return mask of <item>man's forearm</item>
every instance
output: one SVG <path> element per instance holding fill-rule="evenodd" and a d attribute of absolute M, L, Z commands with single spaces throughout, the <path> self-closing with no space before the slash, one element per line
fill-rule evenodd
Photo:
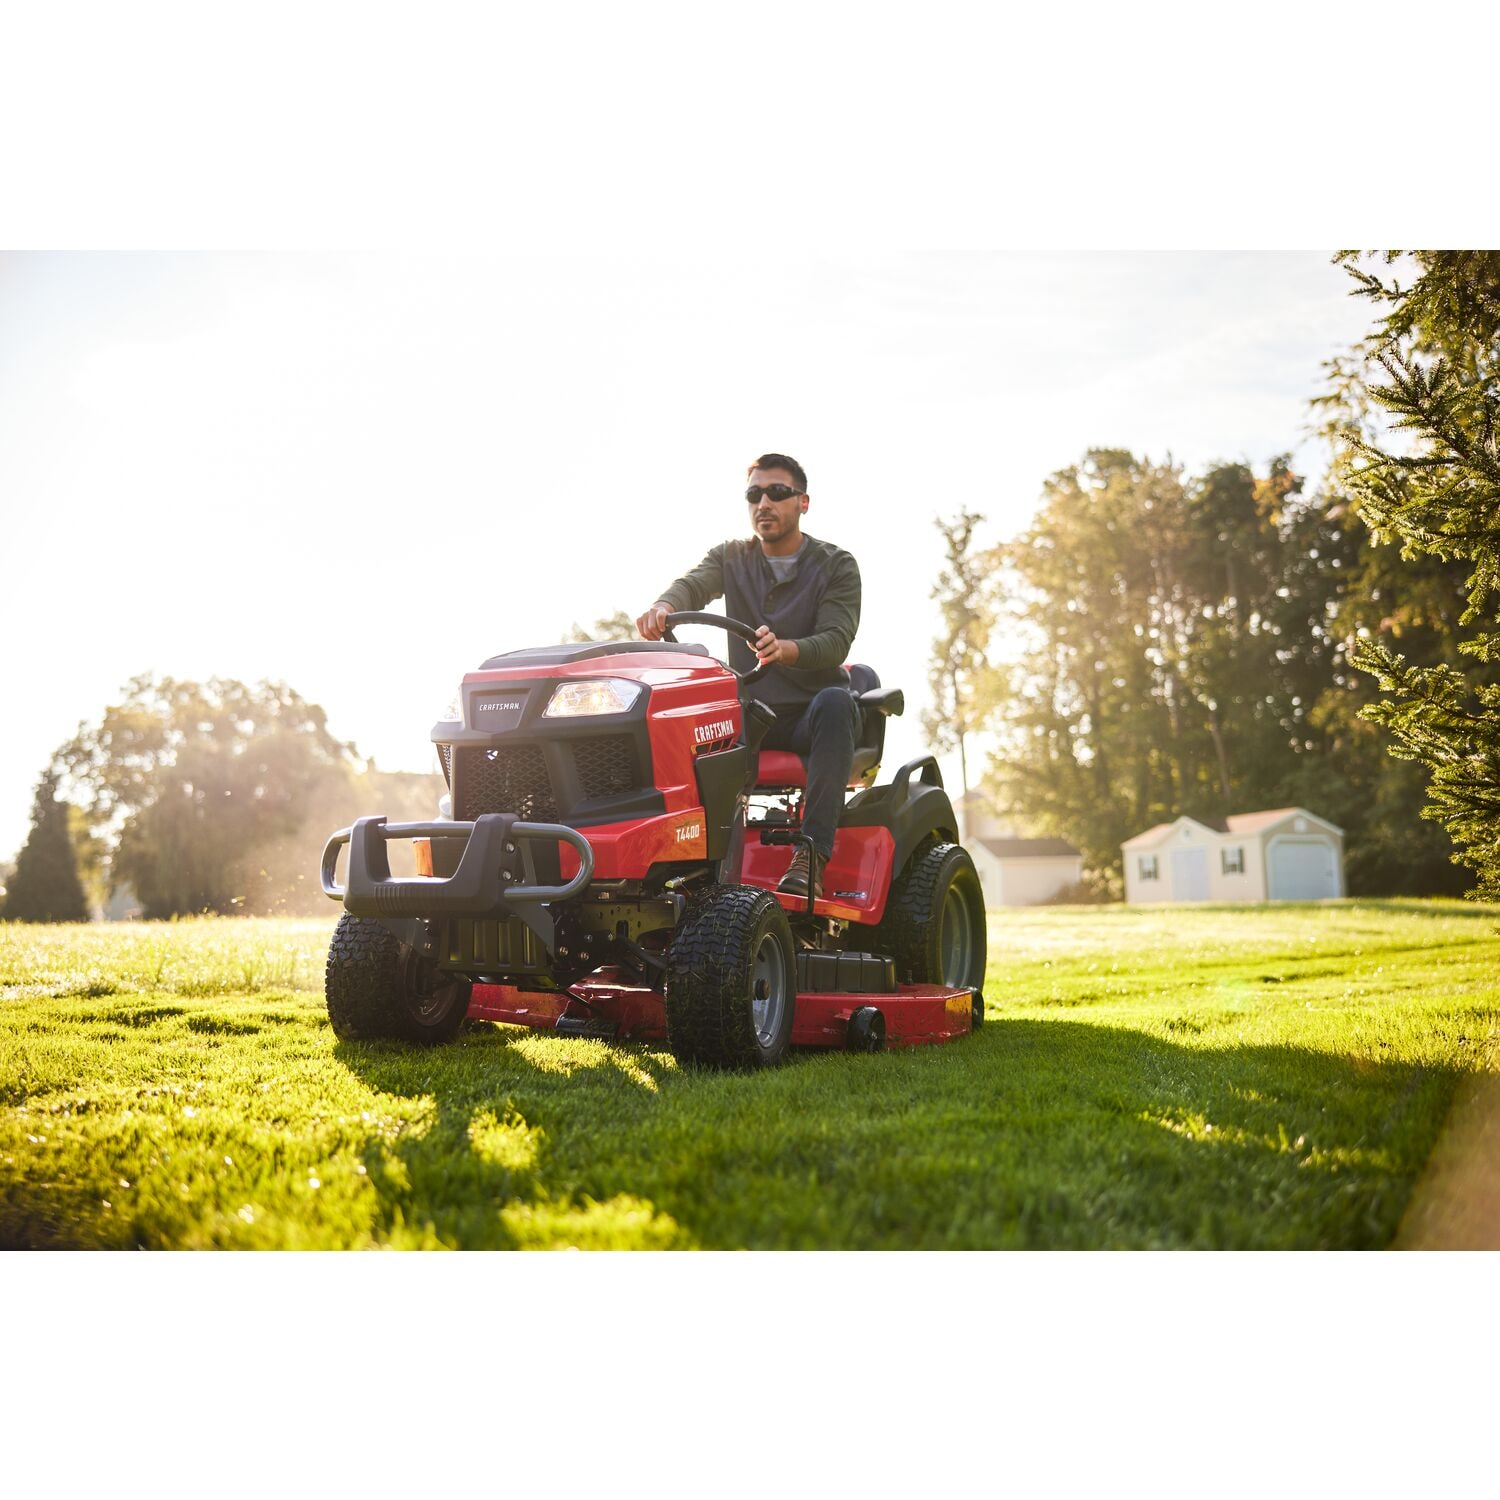
<path fill-rule="evenodd" d="M 807 670 L 825 670 L 842 664 L 846 659 L 852 645 L 853 633 L 841 630 L 831 630 L 786 643 L 796 649 L 795 666 Z"/>

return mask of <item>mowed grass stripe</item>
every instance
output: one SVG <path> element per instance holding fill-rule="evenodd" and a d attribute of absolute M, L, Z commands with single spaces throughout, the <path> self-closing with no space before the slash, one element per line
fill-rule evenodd
<path fill-rule="evenodd" d="M 1376 1247 L 1390 1243 L 1461 1078 L 1494 1069 L 1500 1014 L 1498 909 L 1443 902 L 1345 903 L 1254 908 L 1068 909 L 991 913 L 988 1026 L 963 1043 L 866 1057 L 814 1052 L 769 1075 L 728 1077 L 680 1070 L 663 1049 L 609 1045 L 484 1025 L 435 1052 L 335 1041 L 321 1005 L 321 965 L 332 923 L 233 920 L 50 929 L 0 926 L 0 1245 L 15 1246 L 994 1248 L 998 1247 Z"/>

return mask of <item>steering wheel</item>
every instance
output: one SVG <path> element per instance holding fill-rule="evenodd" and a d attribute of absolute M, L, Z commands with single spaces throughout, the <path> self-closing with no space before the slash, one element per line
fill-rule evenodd
<path fill-rule="evenodd" d="M 661 638 L 667 642 L 678 644 L 671 628 L 677 624 L 700 624 L 720 627 L 730 634 L 740 638 L 753 648 L 758 637 L 755 629 L 737 620 L 716 614 L 696 611 L 670 612 Z M 737 679 L 741 686 L 752 684 L 765 675 L 771 664 L 763 662 L 750 671 L 742 674 L 734 671 L 726 662 L 726 666 Z"/>

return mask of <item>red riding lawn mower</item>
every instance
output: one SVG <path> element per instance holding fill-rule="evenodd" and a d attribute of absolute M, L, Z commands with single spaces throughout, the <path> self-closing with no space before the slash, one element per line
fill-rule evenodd
<path fill-rule="evenodd" d="M 325 985 L 330 1022 L 339 1038 L 448 1042 L 469 1017 L 515 1023 L 572 1036 L 666 1042 L 680 1063 L 751 1069 L 777 1064 L 794 1045 L 862 1050 L 953 1040 L 982 1023 L 987 928 L 980 884 L 932 755 L 909 761 L 889 784 L 875 785 L 887 715 L 902 713 L 904 697 L 862 666 L 848 669 L 862 721 L 848 796 L 819 897 L 775 890 L 800 842 L 805 765 L 795 754 L 757 750 L 774 714 L 747 691 L 766 668 L 739 675 L 699 645 L 678 643 L 669 628 L 663 642 L 586 642 L 513 651 L 492 658 L 462 680 L 461 714 L 431 731 L 449 790 L 437 821 L 394 825 L 371 815 L 332 835 L 322 855 L 322 888 L 346 907 L 330 946 Z M 668 625 L 712 624 L 753 643 L 751 627 L 718 615 L 680 611 Z M 412 840 L 417 876 L 393 877 L 387 845 Z M 349 848 L 344 886 L 337 884 L 339 852 Z"/>

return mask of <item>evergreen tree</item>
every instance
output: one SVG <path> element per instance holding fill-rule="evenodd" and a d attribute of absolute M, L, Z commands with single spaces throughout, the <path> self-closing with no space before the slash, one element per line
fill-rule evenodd
<path fill-rule="evenodd" d="M 1357 251 L 1340 255 L 1360 294 L 1386 309 L 1361 351 L 1366 361 L 1342 372 L 1394 418 L 1394 431 L 1385 437 L 1351 428 L 1346 435 L 1344 479 L 1361 517 L 1378 540 L 1399 540 L 1403 562 L 1456 564 L 1463 574 L 1465 603 L 1458 625 L 1479 632 L 1458 644 L 1467 665 L 1446 661 L 1418 665 L 1388 638 L 1370 634 L 1358 641 L 1351 658 L 1391 696 L 1366 708 L 1366 717 L 1390 730 L 1393 755 L 1424 765 L 1431 774 L 1426 816 L 1443 826 L 1457 847 L 1454 858 L 1478 872 L 1480 896 L 1500 900 L 1500 634 L 1495 629 L 1500 611 L 1500 252 L 1489 251 L 1383 252 L 1385 268 L 1368 269 Z"/>
<path fill-rule="evenodd" d="M 65 922 L 86 920 L 88 915 L 69 823 L 69 805 L 56 797 L 59 775 L 50 767 L 40 780 L 36 790 L 31 831 L 17 859 L 14 876 L 7 887 L 2 915 L 6 920 L 32 922 Z"/>

